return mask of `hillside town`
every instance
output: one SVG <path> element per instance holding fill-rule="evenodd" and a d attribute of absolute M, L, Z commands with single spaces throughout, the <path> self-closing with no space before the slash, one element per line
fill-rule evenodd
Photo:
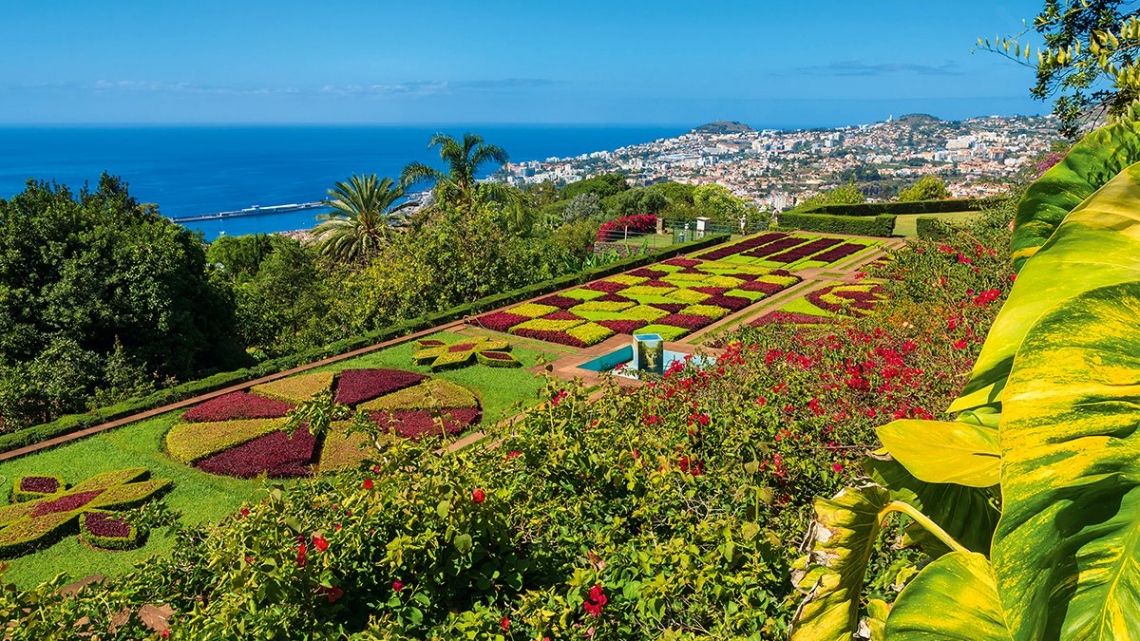
<path fill-rule="evenodd" d="M 821 191 L 851 182 L 887 186 L 881 193 L 873 186 L 868 190 L 871 200 L 891 197 L 891 187 L 913 182 L 925 174 L 936 174 L 944 180 L 955 198 L 981 197 L 1004 193 L 1020 169 L 1033 158 L 1049 151 L 1059 138 L 1056 121 L 1050 117 L 1023 116 L 974 118 L 961 121 L 945 121 L 917 113 L 880 122 L 829 129 L 791 130 L 758 130 L 737 122 L 719 122 L 699 127 L 681 136 L 568 158 L 508 164 L 496 177 L 518 186 L 546 182 L 563 184 L 609 172 L 623 172 L 633 184 L 646 185 L 669 180 L 692 184 L 717 183 L 760 206 L 782 211 Z"/>

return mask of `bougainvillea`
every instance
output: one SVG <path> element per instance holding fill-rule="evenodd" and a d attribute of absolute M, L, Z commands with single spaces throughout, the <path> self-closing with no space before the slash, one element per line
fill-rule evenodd
<path fill-rule="evenodd" d="M 604 222 L 599 228 L 596 237 L 598 241 L 611 241 L 622 237 L 626 234 L 631 235 L 642 235 L 656 232 L 657 216 L 653 214 L 645 214 L 643 215 L 632 215 Z"/>

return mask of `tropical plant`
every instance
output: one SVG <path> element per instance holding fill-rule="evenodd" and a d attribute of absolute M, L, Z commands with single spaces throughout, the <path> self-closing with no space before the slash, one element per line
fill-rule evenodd
<path fill-rule="evenodd" d="M 428 148 L 439 147 L 440 157 L 447 169 L 446 173 L 419 162 L 412 162 L 404 168 L 399 182 L 404 189 L 421 182 L 431 182 L 437 200 L 444 205 L 469 210 L 479 198 L 500 201 L 504 185 L 480 185 L 477 180 L 479 170 L 490 162 L 501 165 L 510 161 L 506 151 L 498 146 L 486 144 L 480 135 L 465 132 L 461 141 L 442 133 L 436 133 L 430 140 Z"/>
<path fill-rule="evenodd" d="M 871 602 L 864 622 L 874 638 L 900 640 L 942 638 L 991 640 L 1140 639 L 1140 571 L 1135 562 L 1135 533 L 1140 525 L 1136 499 L 1137 469 L 1134 394 L 1140 338 L 1134 319 L 1140 308 L 1140 270 L 1134 258 L 1140 251 L 1140 163 L 1131 165 L 1069 212 L 1043 247 L 1023 265 L 1009 299 L 995 320 L 966 391 L 949 409 L 960 412 L 954 421 L 898 420 L 877 430 L 885 450 L 865 463 L 866 481 L 829 499 L 818 499 L 805 557 L 798 563 L 797 586 L 807 594 L 796 618 L 792 639 L 849 639 L 859 626 L 864 576 L 886 516 L 897 511 L 912 518 L 905 542 L 919 546 L 933 561 L 916 574 L 888 611 L 885 603 Z M 1067 174 L 1049 172 L 1028 193 L 1056 193 L 1071 184 Z"/>
<path fill-rule="evenodd" d="M 366 176 L 353 175 L 347 182 L 338 182 L 328 193 L 329 197 L 323 203 L 334 210 L 317 218 L 325 221 L 312 231 L 324 255 L 340 262 L 361 262 L 374 255 L 389 242 L 397 221 L 396 214 L 410 206 L 411 202 L 398 203 L 404 196 L 403 188 L 397 185 L 389 178 L 378 179 L 374 173 Z"/>

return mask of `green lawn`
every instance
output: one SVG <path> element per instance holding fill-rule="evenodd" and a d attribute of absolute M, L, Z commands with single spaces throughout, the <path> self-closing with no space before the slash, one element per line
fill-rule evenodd
<path fill-rule="evenodd" d="M 0 488 L 0 504 L 6 504 L 13 478 L 35 474 L 58 475 L 71 485 L 99 472 L 130 467 L 147 467 L 155 478 L 171 478 L 175 485 L 164 499 L 170 508 L 182 512 L 185 523 L 192 524 L 215 522 L 238 510 L 242 503 L 261 500 L 266 495 L 264 482 L 211 475 L 180 464 L 167 457 L 160 448 L 164 435 L 178 419 L 179 413 L 175 412 L 85 438 L 70 444 L 0 464 L 3 484 Z M 135 563 L 155 554 L 169 554 L 174 541 L 157 530 L 142 549 L 120 552 L 95 551 L 80 544 L 75 536 L 71 536 L 44 550 L 8 561 L 10 567 L 3 575 L 4 580 L 26 588 L 63 572 L 77 580 L 92 574 L 111 576 L 128 571 Z M 514 415 L 523 407 L 536 404 L 544 382 L 526 369 L 535 365 L 541 355 L 553 361 L 563 350 L 529 347 L 512 340 L 514 354 L 525 367 L 514 369 L 492 368 L 478 365 L 431 374 L 467 387 L 476 393 L 484 407 L 484 421 L 494 421 Z M 411 342 L 329 366 L 321 370 L 375 367 L 401 369 L 430 374 L 430 368 L 412 365 L 411 355 L 415 348 Z M 431 337 L 451 342 L 461 338 L 458 334 L 440 333 Z"/>
<path fill-rule="evenodd" d="M 952 224 L 957 222 L 966 223 L 978 218 L 981 213 L 973 211 L 964 211 L 962 212 L 955 212 L 935 214 L 924 214 L 902 215 L 897 216 L 893 233 L 895 236 L 912 237 L 917 237 L 916 225 L 918 217 L 931 217 L 946 221 Z"/>

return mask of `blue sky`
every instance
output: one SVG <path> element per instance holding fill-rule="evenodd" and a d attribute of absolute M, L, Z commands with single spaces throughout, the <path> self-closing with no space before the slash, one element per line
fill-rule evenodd
<path fill-rule="evenodd" d="M 757 126 L 829 126 L 885 119 L 889 115 L 921 111 L 944 117 L 1048 112 L 1048 105 L 1027 98 L 1033 71 L 989 53 L 970 53 L 978 36 L 1012 35 L 1041 8 L 1042 0 L 870 1 L 625 1 L 391 1 L 196 0 L 192 2 L 121 0 L 14 0 L 5 4 L 0 31 L 0 124 L 282 123 L 380 123 L 384 124 L 525 123 L 697 124 L 718 119 L 741 120 Z"/>

